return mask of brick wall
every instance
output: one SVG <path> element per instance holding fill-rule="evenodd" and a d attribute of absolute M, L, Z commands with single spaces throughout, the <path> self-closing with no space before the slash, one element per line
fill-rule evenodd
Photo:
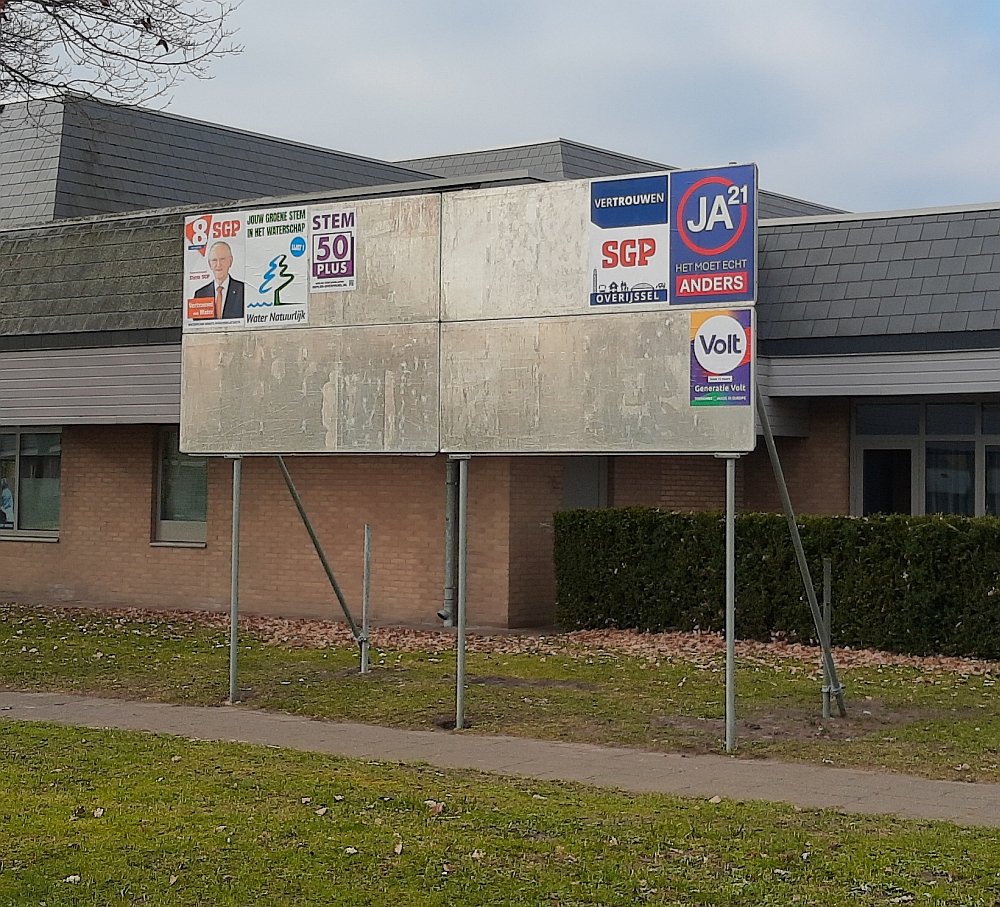
<path fill-rule="evenodd" d="M 510 540 L 509 536 L 510 510 L 511 460 L 504 457 L 480 457 L 469 460 L 468 545 L 467 619 L 470 626 L 506 626 L 510 591 L 509 580 Z"/>
<path fill-rule="evenodd" d="M 165 608 L 183 607 L 228 610 L 229 604 L 231 530 L 231 463 L 220 458 L 209 461 L 207 545 L 196 548 L 151 545 L 157 429 L 151 426 L 65 428 L 63 433 L 61 527 L 59 543 L 0 541 L 0 594 L 42 601 L 83 601 Z M 352 611 L 360 613 L 364 521 L 373 526 L 373 618 L 411 622 L 432 622 L 443 597 L 444 457 L 288 457 L 286 462 Z M 248 612 L 266 612 L 291 616 L 339 617 L 339 607 L 273 458 L 247 458 L 243 465 L 241 553 L 241 607 Z"/>
<path fill-rule="evenodd" d="M 844 398 L 811 400 L 809 404 L 809 436 L 804 438 L 776 438 L 776 446 L 794 509 L 799 513 L 822 515 L 848 514 L 850 510 L 850 401 Z M 757 449 L 741 461 L 744 480 L 743 509 L 750 511 L 782 511 L 781 501 L 764 441 L 760 437 Z"/>
<path fill-rule="evenodd" d="M 554 622 L 555 584 L 553 553 L 553 514 L 561 508 L 563 489 L 563 459 L 555 457 L 522 457 L 511 460 L 511 497 L 509 530 L 510 544 L 510 599 L 508 621 L 509 627 L 548 626 Z"/>
<path fill-rule="evenodd" d="M 816 514 L 848 514 L 850 505 L 850 402 L 846 399 L 810 400 L 808 438 L 776 438 L 776 444 L 793 505 L 797 512 Z M 611 506 L 647 506 L 681 510 L 723 509 L 725 504 L 725 462 L 712 457 L 665 457 L 634 456 L 613 458 L 611 469 Z M 737 510 L 781 512 L 781 502 L 764 440 L 759 436 L 756 450 L 737 461 Z"/>
<path fill-rule="evenodd" d="M 0 541 L 0 596 L 48 602 L 80 601 L 162 608 L 228 609 L 230 572 L 231 462 L 219 458 L 209 461 L 208 538 L 204 548 L 151 545 L 158 428 L 151 426 L 67 427 L 63 433 L 61 528 L 59 543 Z M 443 596 L 444 560 L 445 457 L 286 457 L 291 473 L 353 612 L 360 615 L 363 524 L 373 526 L 373 616 L 374 620 L 434 625 Z M 469 462 L 468 618 L 471 626 L 531 626 L 551 623 L 554 602 L 551 517 L 562 505 L 563 459 L 556 457 L 480 457 Z M 246 458 L 243 468 L 241 555 L 241 607 L 248 612 L 340 618 L 339 608 L 273 458 Z M 809 437 L 777 440 L 796 509 L 804 513 L 847 513 L 849 508 L 849 402 L 844 400 L 813 401 Z M 645 505 L 677 509 L 722 509 L 725 487 L 723 462 L 710 457 L 635 457 L 614 457 L 609 468 L 609 502 L 612 506 Z M 738 464 L 737 502 L 740 510 L 781 510 L 765 447 L 761 447 Z"/>
<path fill-rule="evenodd" d="M 685 511 L 714 509 L 721 510 L 725 505 L 725 470 L 724 461 L 708 456 L 631 456 L 614 458 L 611 467 L 609 496 L 612 507 L 646 506 Z"/>

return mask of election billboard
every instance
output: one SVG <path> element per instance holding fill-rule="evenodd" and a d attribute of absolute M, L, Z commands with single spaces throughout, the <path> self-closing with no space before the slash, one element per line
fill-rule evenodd
<path fill-rule="evenodd" d="M 308 323 L 308 260 L 306 208 L 274 208 L 205 214 L 186 218 L 184 232 L 184 306 L 183 329 L 189 331 L 300 326 Z"/>
<path fill-rule="evenodd" d="M 753 163 L 706 169 L 594 180 L 590 182 L 589 299 L 591 307 L 663 303 L 687 306 L 742 305 L 754 303 L 756 295 L 756 250 L 757 172 Z"/>
<path fill-rule="evenodd" d="M 475 188 L 418 196 L 322 200 L 307 206 L 224 212 L 188 218 L 184 238 L 184 342 L 182 346 L 181 449 L 189 454 L 336 453 L 596 454 L 742 452 L 754 449 L 753 308 L 756 286 L 756 167 L 745 165 L 706 170 Z M 242 292 L 242 310 L 230 300 Z"/>

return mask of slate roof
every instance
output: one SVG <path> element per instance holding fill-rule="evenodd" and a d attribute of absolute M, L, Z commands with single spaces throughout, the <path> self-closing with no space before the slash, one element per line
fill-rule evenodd
<path fill-rule="evenodd" d="M 165 113 L 89 100 L 70 95 L 62 102 L 47 102 L 45 128 L 41 129 L 25 104 L 11 104 L 5 110 L 0 148 L 0 225 L 201 203 L 388 184 L 427 178 L 423 173 L 394 164 L 231 129 Z"/>
<path fill-rule="evenodd" d="M 527 170 L 555 179 L 664 169 L 664 165 L 562 140 L 437 159 L 412 160 L 403 166 L 320 150 L 161 114 L 74 99 L 74 104 L 44 103 L 29 124 L 16 104 L 0 111 L 0 256 L 5 277 L 0 283 L 0 349 L 172 342 L 179 341 L 181 279 L 178 242 L 184 215 L 181 211 L 155 211 L 94 221 L 37 226 L 49 218 L 118 208 L 209 201 L 212 188 L 230 197 L 271 195 L 294 182 L 289 192 L 329 190 L 379 186 L 427 178 L 423 168 L 443 175 L 473 176 Z M 809 209 L 810 216 L 762 221 L 757 334 L 763 355 L 781 356 L 1000 348 L 1000 204 L 868 215 L 816 213 L 821 206 L 762 191 L 761 217 Z"/>
<path fill-rule="evenodd" d="M 0 284 L 0 349 L 53 348 L 180 341 L 180 300 L 182 293 L 182 270 L 179 266 L 184 215 L 180 213 L 157 213 L 146 216 L 124 217 L 101 222 L 83 221 L 31 229 L 0 232 L 0 259 L 4 264 L 4 277 Z"/>
<path fill-rule="evenodd" d="M 463 177 L 520 170 L 531 170 L 547 180 L 588 178 L 677 168 L 663 164 L 563 139 L 551 141 L 406 160 L 398 163 L 438 176 L 449 177 Z"/>
<path fill-rule="evenodd" d="M 53 102 L 37 102 L 30 111 L 30 117 L 25 116 L 24 105 L 10 105 L 0 108 L 0 223 L 11 224 L 33 222 L 50 219 L 56 203 L 59 149 L 59 141 L 62 125 L 62 106 Z"/>
<path fill-rule="evenodd" d="M 463 177 L 520 170 L 531 170 L 547 180 L 594 178 L 614 175 L 678 169 L 674 166 L 631 156 L 561 138 L 553 141 L 405 160 L 399 164 L 416 168 L 438 176 Z M 778 218 L 825 213 L 842 213 L 842 210 L 761 189 L 758 200 L 759 219 Z"/>
<path fill-rule="evenodd" d="M 776 356 L 1000 348 L 1000 206 L 925 212 L 804 218 L 762 224 L 757 327 L 761 354 Z M 0 284 L 0 349 L 176 341 L 179 337 L 181 281 L 178 243 L 184 212 L 153 213 L 0 232 L 0 258 L 4 263 L 4 279 Z"/>
<path fill-rule="evenodd" d="M 832 207 L 794 197 L 784 195 L 760 188 L 758 200 L 758 218 L 762 221 L 769 219 L 778 219 L 791 217 L 838 213 L 844 213 L 842 209 Z"/>
<path fill-rule="evenodd" d="M 1000 207 L 995 205 L 944 210 L 802 220 L 760 225 L 758 332 L 761 352 L 768 355 L 818 355 L 847 353 L 1000 348 Z"/>

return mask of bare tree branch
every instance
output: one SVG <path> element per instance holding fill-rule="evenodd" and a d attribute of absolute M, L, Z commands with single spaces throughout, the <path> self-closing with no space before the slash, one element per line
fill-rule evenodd
<path fill-rule="evenodd" d="M 86 95 L 104 95 L 119 102 L 140 103 L 164 93 L 178 79 L 186 75 L 208 79 L 208 66 L 214 59 L 242 51 L 233 41 L 232 14 L 241 0 L 0 0 L 0 102 L 32 99 L 71 91 Z"/>

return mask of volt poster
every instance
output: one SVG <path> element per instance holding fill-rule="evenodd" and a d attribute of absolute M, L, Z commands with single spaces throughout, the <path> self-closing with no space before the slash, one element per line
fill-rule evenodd
<path fill-rule="evenodd" d="M 752 310 L 715 310 L 691 313 L 690 377 L 691 381 L 690 402 L 691 406 L 751 406 L 753 347 L 752 324 Z"/>

